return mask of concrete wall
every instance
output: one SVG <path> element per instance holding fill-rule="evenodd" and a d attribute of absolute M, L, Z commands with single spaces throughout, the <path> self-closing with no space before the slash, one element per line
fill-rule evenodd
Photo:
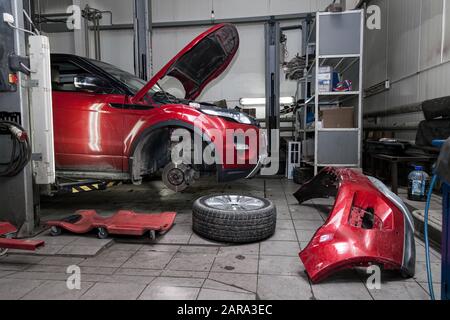
<path fill-rule="evenodd" d="M 388 112 L 390 108 L 450 95 L 450 23 L 448 19 L 450 12 L 450 0 L 373 0 L 368 3 L 381 6 L 382 11 L 382 30 L 366 32 L 365 83 L 366 88 L 388 79 L 391 81 L 391 90 L 366 99 L 365 104 L 365 111 L 370 112 L 384 110 Z M 423 120 L 423 116 L 422 112 L 388 117 L 379 120 L 379 125 L 385 126 L 400 125 L 417 125 L 419 121 Z M 415 140 L 415 132 L 397 132 L 397 138 Z"/>

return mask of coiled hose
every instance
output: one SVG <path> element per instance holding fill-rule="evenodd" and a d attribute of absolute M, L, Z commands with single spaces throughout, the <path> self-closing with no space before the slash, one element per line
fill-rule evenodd
<path fill-rule="evenodd" d="M 0 120 L 0 134 L 8 134 L 9 132 L 12 142 L 11 153 L 9 162 L 4 163 L 0 163 L 0 177 L 13 177 L 18 175 L 25 167 L 30 161 L 32 156 L 32 151 L 28 135 L 23 127 L 16 123 L 10 121 L 6 121 Z"/>
<path fill-rule="evenodd" d="M 428 230 L 429 214 L 430 206 L 434 188 L 437 182 L 439 176 L 434 175 L 432 179 L 428 194 L 427 199 L 424 216 L 424 237 L 425 241 L 426 261 L 426 266 L 428 281 L 429 292 L 431 300 L 435 300 L 435 296 L 433 284 L 431 267 L 430 250 Z"/>

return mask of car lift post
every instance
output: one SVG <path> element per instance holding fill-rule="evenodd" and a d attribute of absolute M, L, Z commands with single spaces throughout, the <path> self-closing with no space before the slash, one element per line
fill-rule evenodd
<path fill-rule="evenodd" d="M 0 221 L 9 221 L 20 228 L 18 236 L 31 235 L 34 229 L 36 221 L 36 214 L 39 208 L 38 200 L 35 200 L 34 193 L 31 164 L 28 164 L 25 168 L 18 176 L 10 178 L 0 178 Z M 14 29 L 9 26 L 3 20 L 3 13 L 9 13 L 13 15 L 15 20 L 16 25 L 23 26 L 23 3 L 27 3 L 27 1 L 15 0 L 0 0 L 0 34 L 2 34 L 0 42 L 0 68 L 1 72 L 8 75 L 13 73 L 9 65 L 9 59 L 8 55 L 12 53 L 22 56 L 26 55 L 26 42 L 24 32 Z M 17 73 L 18 78 L 18 82 L 13 89 L 3 90 L 0 94 L 0 112 L 17 114 L 20 122 L 27 132 L 30 132 L 30 118 L 28 106 L 28 91 L 26 88 L 27 83 L 24 79 L 24 75 Z M 10 150 L 10 140 L 5 136 L 0 136 L 0 150 Z M 4 155 L 0 153 L 0 162 L 8 161 L 10 159 L 4 159 Z"/>
<path fill-rule="evenodd" d="M 151 28 L 152 24 L 151 15 L 151 0 L 134 0 L 134 40 L 135 46 L 134 50 L 135 56 L 134 62 L 135 68 L 135 74 L 143 80 L 148 80 L 152 72 L 152 59 L 151 55 L 152 53 L 151 46 L 152 42 L 151 38 L 152 32 Z"/>
<path fill-rule="evenodd" d="M 271 150 L 272 136 L 271 130 L 280 129 L 280 52 L 280 35 L 281 37 L 280 23 L 273 18 L 273 19 L 265 24 L 265 56 L 266 64 L 265 68 L 266 96 L 266 127 L 268 135 L 269 150 Z"/>

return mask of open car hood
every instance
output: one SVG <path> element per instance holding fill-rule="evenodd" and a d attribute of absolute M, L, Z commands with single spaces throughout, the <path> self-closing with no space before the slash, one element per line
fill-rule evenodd
<path fill-rule="evenodd" d="M 216 78 L 226 69 L 233 59 L 239 47 L 239 36 L 236 27 L 230 24 L 220 24 L 211 28 L 197 37 L 182 50 L 169 62 L 138 92 L 133 99 L 134 102 L 141 101 L 145 96 L 155 85 L 159 81 L 166 76 L 171 76 L 179 80 L 182 84 L 186 93 L 185 99 L 194 100 L 199 96 L 206 85 Z"/>

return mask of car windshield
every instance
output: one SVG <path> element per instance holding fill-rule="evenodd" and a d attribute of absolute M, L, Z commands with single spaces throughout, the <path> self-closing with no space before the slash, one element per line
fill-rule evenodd
<path fill-rule="evenodd" d="M 90 62 L 103 70 L 124 84 L 135 94 L 139 91 L 146 85 L 146 81 L 145 81 L 134 75 L 130 73 L 117 68 L 110 64 L 103 62 L 95 60 L 90 60 Z M 174 96 L 166 92 L 158 82 L 149 92 L 147 95 L 147 102 L 152 101 L 161 104 L 173 103 L 177 103 L 181 101 Z"/>
<path fill-rule="evenodd" d="M 118 80 L 124 84 L 134 93 L 136 93 L 140 90 L 145 86 L 146 82 L 138 77 L 130 73 L 117 68 L 114 66 L 100 61 L 94 60 L 90 60 L 90 62 L 105 71 Z M 150 90 L 150 96 L 162 90 L 158 86 L 157 85 Z"/>

